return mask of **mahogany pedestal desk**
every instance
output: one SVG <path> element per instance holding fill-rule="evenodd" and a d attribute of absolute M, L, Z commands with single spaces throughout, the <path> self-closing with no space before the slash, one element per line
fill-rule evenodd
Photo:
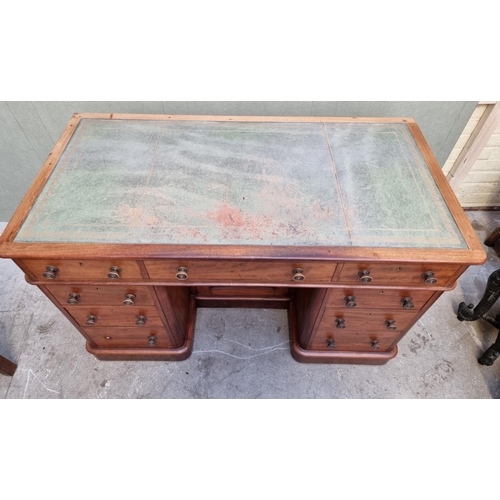
<path fill-rule="evenodd" d="M 3 234 L 0 243 L 0 257 L 13 259 L 26 275 L 28 282 L 39 287 L 86 339 L 87 350 L 101 360 L 184 360 L 191 354 L 197 307 L 251 307 L 288 309 L 292 356 L 300 362 L 384 364 L 396 355 L 398 341 L 470 265 L 484 263 L 486 255 L 415 121 L 409 118 L 218 117 L 152 115 L 74 114 Z"/>

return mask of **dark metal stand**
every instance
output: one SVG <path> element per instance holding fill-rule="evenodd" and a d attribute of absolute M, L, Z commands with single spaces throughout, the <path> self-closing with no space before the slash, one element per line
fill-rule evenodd
<path fill-rule="evenodd" d="M 500 296 L 500 269 L 495 271 L 489 276 L 484 294 L 475 308 L 472 304 L 467 305 L 463 302 L 459 304 L 457 318 L 461 321 L 474 321 L 480 318 L 483 319 L 499 330 L 498 336 L 495 341 L 482 355 L 478 360 L 479 364 L 490 366 L 500 355 L 500 313 L 493 317 L 487 314 L 489 310 L 494 304 Z M 500 236 L 500 228 L 498 228 L 484 241 L 485 245 L 492 247 Z"/>
<path fill-rule="evenodd" d="M 485 245 L 489 247 L 493 247 L 494 246 L 496 241 L 500 238 L 500 228 L 496 228 L 484 242 Z"/>

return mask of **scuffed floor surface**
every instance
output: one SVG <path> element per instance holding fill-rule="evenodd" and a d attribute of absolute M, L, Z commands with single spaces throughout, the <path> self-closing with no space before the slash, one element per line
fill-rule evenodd
<path fill-rule="evenodd" d="M 399 345 L 399 355 L 385 366 L 297 364 L 290 355 L 286 312 L 273 310 L 199 309 L 193 355 L 185 362 L 101 362 L 86 352 L 83 338 L 36 287 L 27 284 L 21 271 L 11 261 L 0 259 L 0 354 L 19 365 L 14 377 L 0 376 L 0 397 L 13 399 L 32 398 L 69 398 L 73 399 L 108 398 L 399 398 L 500 398 L 500 359 L 491 367 L 478 365 L 477 358 L 495 340 L 496 332 L 493 327 L 481 320 L 471 323 L 456 320 L 456 308 L 461 301 L 476 304 L 483 292 L 489 274 L 500 266 L 500 259 L 495 250 L 487 248 L 488 262 L 482 266 L 472 267 L 461 277 L 455 290 L 444 294 L 410 331 Z M 500 224 L 500 212 L 467 212 L 481 242 Z M 491 315 L 500 312 L 500 301 L 491 309 Z M 0 222 L 0 231 L 7 224 Z"/>

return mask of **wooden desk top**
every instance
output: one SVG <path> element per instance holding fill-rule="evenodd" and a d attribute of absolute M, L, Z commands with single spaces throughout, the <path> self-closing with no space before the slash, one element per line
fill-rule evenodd
<path fill-rule="evenodd" d="M 475 263 L 484 260 L 484 252 L 416 124 L 410 119 L 226 117 L 189 117 L 75 114 L 2 238 L 11 245 L 2 249 L 11 255 L 19 248 L 45 250 L 68 244 L 96 244 L 95 248 L 117 249 L 124 244 L 139 245 L 145 255 L 162 246 L 181 248 L 207 246 L 228 249 L 254 247 L 247 255 L 278 255 L 271 247 L 292 247 L 296 252 L 316 258 L 321 256 L 338 257 L 341 248 L 348 257 L 376 255 L 393 259 L 397 249 L 412 249 L 416 258 L 423 258 L 428 250 L 446 261 L 451 254 L 454 260 Z"/>

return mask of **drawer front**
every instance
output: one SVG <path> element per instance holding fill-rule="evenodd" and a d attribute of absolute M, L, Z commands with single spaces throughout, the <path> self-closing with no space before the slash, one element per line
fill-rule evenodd
<path fill-rule="evenodd" d="M 266 283 L 284 283 L 288 285 L 296 283 L 330 283 L 336 268 L 336 263 L 326 261 L 318 262 L 285 262 L 263 261 L 214 261 L 202 260 L 180 261 L 151 260 L 144 262 L 150 279 L 175 282 L 181 281 L 190 282 L 243 282 Z M 178 278 L 179 272 L 181 277 L 188 276 L 183 280 Z M 184 267 L 185 271 L 179 269 Z"/>
<path fill-rule="evenodd" d="M 356 311 L 352 310 L 340 310 L 332 308 L 326 308 L 319 324 L 318 331 L 337 332 L 343 333 L 352 332 L 382 333 L 393 332 L 400 332 L 404 330 L 411 324 L 415 317 L 415 313 L 399 311 L 361 310 Z"/>
<path fill-rule="evenodd" d="M 197 296 L 202 297 L 216 297 L 231 298 L 235 297 L 250 298 L 261 298 L 286 297 L 291 293 L 288 287 L 247 287 L 211 286 L 198 286 L 196 289 Z"/>
<path fill-rule="evenodd" d="M 150 327 L 123 328 L 117 327 L 112 328 L 84 328 L 85 332 L 92 340 L 97 347 L 104 348 L 114 347 L 121 348 L 149 348 L 153 349 L 156 347 L 171 348 L 175 347 L 169 336 L 164 328 Z"/>
<path fill-rule="evenodd" d="M 400 334 L 386 333 L 377 334 L 360 332 L 318 332 L 315 337 L 310 347 L 311 350 L 330 351 L 382 352 L 390 351 L 398 341 Z"/>
<path fill-rule="evenodd" d="M 155 305 L 148 287 L 130 286 L 84 286 L 62 285 L 50 285 L 46 287 L 59 302 L 64 305 L 68 304 L 78 306 L 95 305 L 112 305 L 116 306 L 125 305 L 134 305 L 138 306 L 147 305 Z"/>
<path fill-rule="evenodd" d="M 142 278 L 139 266 L 136 261 L 126 261 L 118 259 L 114 260 L 62 260 L 58 259 L 44 260 L 34 260 L 29 259 L 21 261 L 32 273 L 37 280 L 49 282 L 72 281 L 100 280 L 104 281 L 117 282 L 121 280 L 138 280 Z M 115 276 L 114 278 L 108 277 L 108 274 Z"/>
<path fill-rule="evenodd" d="M 389 264 L 371 263 L 346 263 L 339 273 L 338 282 L 347 282 L 366 285 L 397 285 L 406 286 L 410 285 L 431 286 L 448 286 L 451 279 L 459 270 L 461 266 L 454 264 L 416 264 L 394 263 Z M 433 275 L 428 275 L 424 278 L 425 273 L 433 273 Z M 426 280 L 437 280 L 433 283 L 428 281 L 426 284 Z"/>
<path fill-rule="evenodd" d="M 93 306 L 70 306 L 65 308 L 68 313 L 76 320 L 78 324 L 86 328 L 111 327 L 117 326 L 130 327 L 140 326 L 145 327 L 155 326 L 162 327 L 163 323 L 154 306 L 103 306 L 95 305 Z M 138 321 L 142 325 L 137 325 Z"/>
<path fill-rule="evenodd" d="M 424 290 L 412 290 L 410 289 L 404 290 L 363 288 L 345 288 L 341 289 L 330 289 L 327 306 L 339 309 L 377 309 L 404 310 L 412 310 L 416 311 L 422 308 L 435 292 Z"/>

